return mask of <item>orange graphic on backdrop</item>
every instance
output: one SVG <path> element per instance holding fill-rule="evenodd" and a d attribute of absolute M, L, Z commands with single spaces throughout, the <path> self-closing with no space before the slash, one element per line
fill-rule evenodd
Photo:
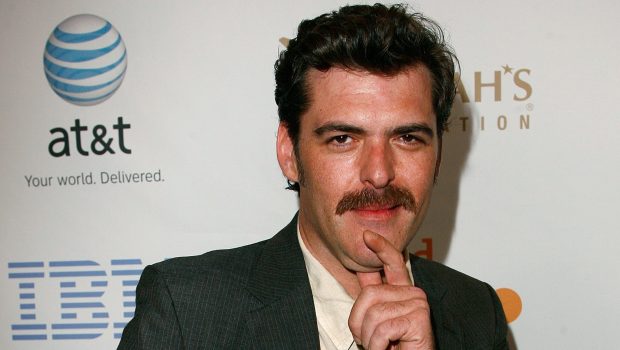
<path fill-rule="evenodd" d="M 506 316 L 507 322 L 510 323 L 517 319 L 521 313 L 522 309 L 522 302 L 520 297 L 514 290 L 507 288 L 501 288 L 496 290 L 502 304 L 504 312 Z"/>

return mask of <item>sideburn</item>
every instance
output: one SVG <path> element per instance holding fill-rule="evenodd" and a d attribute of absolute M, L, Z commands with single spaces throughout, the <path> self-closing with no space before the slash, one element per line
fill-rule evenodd
<path fill-rule="evenodd" d="M 293 147 L 296 164 L 298 173 L 298 183 L 300 187 L 305 185 L 305 175 L 303 166 L 300 158 L 299 151 L 299 142 L 300 141 L 296 140 Z"/>

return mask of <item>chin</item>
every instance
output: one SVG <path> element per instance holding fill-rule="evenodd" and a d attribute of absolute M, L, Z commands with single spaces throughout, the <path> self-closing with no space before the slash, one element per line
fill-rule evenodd
<path fill-rule="evenodd" d="M 355 254 L 343 261 L 343 265 L 349 270 L 356 272 L 374 272 L 379 271 L 383 269 L 383 264 L 376 254 L 366 248 L 364 248 L 366 252 L 359 254 Z"/>

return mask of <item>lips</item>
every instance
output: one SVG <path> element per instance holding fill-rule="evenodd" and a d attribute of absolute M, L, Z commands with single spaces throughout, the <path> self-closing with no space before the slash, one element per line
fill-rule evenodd
<path fill-rule="evenodd" d="M 373 205 L 356 208 L 353 210 L 371 211 L 375 211 L 390 210 L 395 208 L 399 206 L 398 204 L 395 204 L 391 205 Z"/>
<path fill-rule="evenodd" d="M 388 219 L 395 215 L 401 206 L 399 205 L 395 205 L 393 206 L 370 206 L 352 209 L 351 212 L 362 217 L 367 219 L 382 220 Z"/>

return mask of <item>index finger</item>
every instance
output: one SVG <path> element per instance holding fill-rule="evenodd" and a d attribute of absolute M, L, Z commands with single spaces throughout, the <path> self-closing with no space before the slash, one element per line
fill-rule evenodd
<path fill-rule="evenodd" d="M 380 272 L 356 272 L 357 277 L 359 284 L 362 289 L 367 286 L 372 285 L 379 285 L 383 284 L 382 278 L 381 277 Z"/>
<path fill-rule="evenodd" d="M 366 229 L 363 234 L 364 241 L 368 248 L 376 254 L 383 264 L 385 277 L 387 284 L 394 285 L 412 285 L 408 270 L 407 270 L 403 254 L 399 251 L 386 239 L 382 236 Z"/>

